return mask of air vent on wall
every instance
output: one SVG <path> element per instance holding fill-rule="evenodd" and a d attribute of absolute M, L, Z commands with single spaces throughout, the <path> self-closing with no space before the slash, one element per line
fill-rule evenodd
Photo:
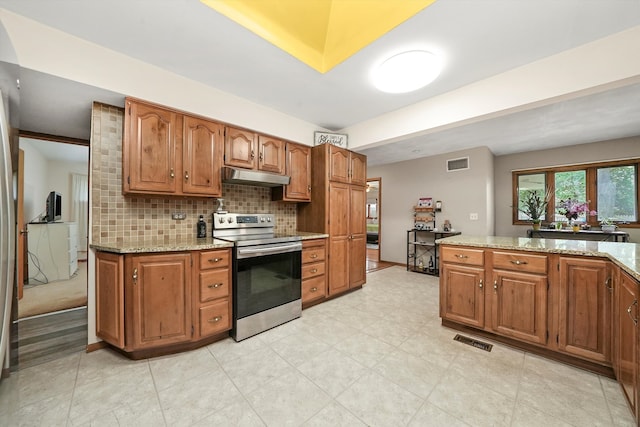
<path fill-rule="evenodd" d="M 469 157 L 465 157 L 463 158 L 451 159 L 447 160 L 447 172 L 454 171 L 464 170 L 469 169 Z"/>

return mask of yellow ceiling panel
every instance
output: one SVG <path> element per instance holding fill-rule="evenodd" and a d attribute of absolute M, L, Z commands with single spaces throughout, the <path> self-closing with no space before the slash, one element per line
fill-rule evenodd
<path fill-rule="evenodd" d="M 436 0 L 200 0 L 205 4 L 231 19 L 320 72 L 324 73 L 434 2 Z"/>

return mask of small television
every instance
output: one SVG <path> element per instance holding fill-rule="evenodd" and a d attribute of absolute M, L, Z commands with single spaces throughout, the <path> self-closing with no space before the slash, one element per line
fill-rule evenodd
<path fill-rule="evenodd" d="M 46 216 L 45 218 L 46 222 L 52 222 L 61 220 L 62 201 L 62 197 L 60 193 L 53 191 L 51 191 L 48 196 L 46 202 Z"/>

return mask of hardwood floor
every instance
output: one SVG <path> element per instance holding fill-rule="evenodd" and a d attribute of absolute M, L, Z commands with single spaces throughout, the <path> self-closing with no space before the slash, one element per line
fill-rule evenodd
<path fill-rule="evenodd" d="M 19 370 L 60 358 L 72 353 L 85 350 L 87 343 L 87 309 L 84 307 L 20 320 L 14 326 L 18 333 L 13 335 L 13 340 L 17 339 L 16 351 L 12 352 L 11 359 L 12 370 Z"/>
<path fill-rule="evenodd" d="M 379 250 L 377 249 L 367 248 L 366 255 L 366 271 L 367 273 L 379 270 L 390 267 L 394 265 L 394 263 L 382 261 L 379 261 Z"/>

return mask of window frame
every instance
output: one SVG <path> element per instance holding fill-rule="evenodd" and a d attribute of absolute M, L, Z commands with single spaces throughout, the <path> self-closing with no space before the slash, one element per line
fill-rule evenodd
<path fill-rule="evenodd" d="M 619 225 L 623 225 L 630 228 L 640 228 L 640 158 L 630 158 L 621 160 L 576 164 L 552 167 L 526 169 L 512 170 L 512 221 L 513 225 L 531 225 L 531 220 L 518 220 L 518 212 L 519 176 L 534 174 L 545 174 L 545 181 L 546 187 L 555 194 L 555 184 L 554 173 L 559 172 L 575 171 L 584 170 L 586 173 L 586 196 L 590 203 L 590 209 L 598 211 L 597 188 L 597 171 L 599 168 L 628 166 L 635 166 L 636 194 L 636 212 L 638 216 L 635 222 L 620 222 Z M 550 223 L 549 218 L 555 218 L 555 197 L 552 198 L 548 205 L 546 210 L 544 223 Z M 594 226 L 599 226 L 597 216 L 587 216 L 587 224 Z"/>

